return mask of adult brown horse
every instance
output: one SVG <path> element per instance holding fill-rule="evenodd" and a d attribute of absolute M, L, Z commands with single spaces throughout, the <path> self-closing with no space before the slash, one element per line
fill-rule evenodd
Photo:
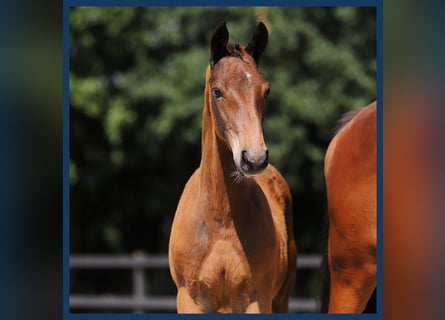
<path fill-rule="evenodd" d="M 248 46 L 228 43 L 228 33 L 225 23 L 220 24 L 212 35 L 209 65 L 206 74 L 202 128 L 202 154 L 200 166 L 188 181 L 179 202 L 171 230 L 169 249 L 170 272 L 177 287 L 177 312 L 182 313 L 256 313 L 287 312 L 290 293 L 294 284 L 296 268 L 296 249 L 292 228 L 291 194 L 285 180 L 273 166 L 268 163 L 268 152 L 262 134 L 263 109 L 269 90 L 269 84 L 258 70 L 259 59 L 267 44 L 268 32 L 264 24 L 260 22 Z"/>
<path fill-rule="evenodd" d="M 340 128 L 330 143 L 325 156 L 325 173 L 329 220 L 328 248 L 327 257 L 328 276 L 326 281 L 330 281 L 324 289 L 321 308 L 322 312 L 337 313 L 360 313 L 364 311 L 371 296 L 375 296 L 376 280 L 376 156 L 376 101 L 367 106 L 349 113 L 340 121 Z"/>

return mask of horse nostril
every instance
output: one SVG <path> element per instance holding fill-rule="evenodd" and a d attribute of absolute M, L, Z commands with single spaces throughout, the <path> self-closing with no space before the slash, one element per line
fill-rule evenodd
<path fill-rule="evenodd" d="M 261 156 L 260 156 L 256 158 L 252 158 L 247 151 L 248 150 L 243 150 L 241 153 L 241 166 L 245 171 L 255 173 L 253 172 L 258 172 L 263 170 L 263 169 L 267 167 L 268 163 L 269 154 L 267 149 Z"/>
<path fill-rule="evenodd" d="M 246 150 L 243 150 L 242 153 L 242 161 L 247 165 L 250 167 L 252 166 L 252 162 L 249 158 L 248 154 Z"/>

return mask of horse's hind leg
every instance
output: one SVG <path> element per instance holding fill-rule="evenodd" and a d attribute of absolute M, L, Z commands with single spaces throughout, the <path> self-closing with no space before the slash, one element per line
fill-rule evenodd
<path fill-rule="evenodd" d="M 329 245 L 329 264 L 331 283 L 330 290 L 329 313 L 362 313 L 376 286 L 376 269 L 375 258 L 371 257 L 366 253 L 358 251 L 351 254 L 351 245 L 338 246 L 339 241 L 345 241 L 345 239 L 340 239 L 335 233 L 331 233 L 330 244 L 336 243 L 335 248 Z"/>
<path fill-rule="evenodd" d="M 343 274 L 339 274 L 337 275 L 331 275 L 331 290 L 329 306 L 329 313 L 362 313 L 365 309 L 368 302 L 375 288 L 375 283 L 373 286 L 371 276 L 367 279 L 358 281 L 363 283 L 354 284 L 350 281 L 354 281 Z"/>
<path fill-rule="evenodd" d="M 337 273 L 331 274 L 331 287 L 329 308 L 328 313 L 361 313 L 365 310 L 367 303 L 371 296 L 375 288 L 375 281 L 373 281 L 374 277 L 362 274 L 363 275 L 354 275 L 354 279 L 348 277 L 348 271 L 345 273 Z M 351 272 L 357 273 L 357 270 Z"/>

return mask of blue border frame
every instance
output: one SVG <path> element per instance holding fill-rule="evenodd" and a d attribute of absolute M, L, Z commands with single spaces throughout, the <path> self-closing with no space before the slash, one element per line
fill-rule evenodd
<path fill-rule="evenodd" d="M 237 0 L 229 0 L 223 1 L 213 0 L 209 1 L 201 0 L 187 0 L 183 1 L 175 0 L 122 0 L 64 0 L 64 7 L 77 6 L 159 6 L 163 7 L 170 6 L 213 6 L 275 6 L 312 7 L 328 7 L 341 6 L 364 7 L 378 7 L 383 0 L 299 0 L 295 1 L 283 0 L 245 0 L 241 1 Z"/>
<path fill-rule="evenodd" d="M 383 308 L 384 310 L 383 299 L 384 292 L 383 287 L 383 237 L 383 120 L 383 112 L 384 108 L 383 103 L 383 0 L 377 0 L 377 28 L 376 33 L 377 43 L 376 47 L 377 65 L 377 129 L 377 271 L 377 313 L 383 320 Z"/>
<path fill-rule="evenodd" d="M 298 317 L 298 319 L 355 319 L 372 320 L 383 319 L 383 183 L 383 54 L 383 0 L 306 0 L 294 1 L 278 0 L 274 1 L 268 0 L 245 0 L 241 2 L 232 0 L 220 1 L 187 0 L 181 3 L 177 0 L 150 0 L 63 0 L 63 7 L 63 138 L 63 284 L 63 295 L 62 300 L 63 320 L 85 320 L 89 319 L 108 320 L 137 320 L 150 318 L 161 319 L 179 319 L 201 317 L 208 319 L 215 319 L 223 317 L 255 317 L 255 319 L 288 319 L 292 317 Z M 70 191 L 69 180 L 70 129 L 69 124 L 69 50 L 70 46 L 69 35 L 69 18 L 70 8 L 76 6 L 221 6 L 287 6 L 310 7 L 322 6 L 326 7 L 339 6 L 376 7 L 377 13 L 376 33 L 377 44 L 376 48 L 377 66 L 377 171 L 377 282 L 377 312 L 373 314 L 284 314 L 262 315 L 220 315 L 216 314 L 196 315 L 160 314 L 154 313 L 139 314 L 123 313 L 116 314 L 106 313 L 70 313 L 69 300 L 69 254 L 70 250 L 69 233 L 69 195 Z"/>

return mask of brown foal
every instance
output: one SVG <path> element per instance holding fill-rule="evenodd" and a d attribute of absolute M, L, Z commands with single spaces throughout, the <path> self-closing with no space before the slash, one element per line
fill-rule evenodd
<path fill-rule="evenodd" d="M 210 59 L 206 74 L 202 128 L 202 153 L 200 165 L 186 184 L 179 202 L 171 230 L 169 246 L 169 260 L 171 275 L 177 287 L 177 312 L 182 313 L 256 313 L 287 312 L 290 294 L 294 284 L 296 268 L 296 250 L 292 226 L 292 203 L 289 189 L 284 179 L 276 169 L 268 163 L 268 152 L 262 133 L 263 110 L 269 90 L 269 84 L 258 70 L 259 59 L 267 44 L 268 32 L 264 24 L 260 22 L 248 46 L 228 43 L 228 33 L 225 23 L 220 24 L 213 34 L 211 41 Z"/>

